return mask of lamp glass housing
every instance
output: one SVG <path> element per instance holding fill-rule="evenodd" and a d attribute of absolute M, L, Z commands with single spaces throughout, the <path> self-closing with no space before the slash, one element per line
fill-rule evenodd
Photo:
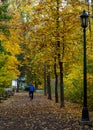
<path fill-rule="evenodd" d="M 87 13 L 86 11 L 85 13 L 85 9 L 81 15 L 80 14 L 81 21 L 81 25 L 84 29 L 85 28 L 88 26 L 89 16 Z"/>

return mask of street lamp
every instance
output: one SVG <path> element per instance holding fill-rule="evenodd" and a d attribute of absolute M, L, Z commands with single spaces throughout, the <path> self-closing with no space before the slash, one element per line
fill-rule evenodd
<path fill-rule="evenodd" d="M 81 25 L 83 29 L 84 37 L 84 77 L 83 78 L 84 82 L 83 80 L 84 84 L 83 82 L 84 87 L 83 85 L 84 89 L 84 98 L 83 105 L 82 114 L 82 118 L 80 122 L 81 125 L 92 125 L 90 120 L 89 119 L 89 114 L 87 104 L 87 71 L 86 56 L 86 27 L 88 26 L 88 22 L 89 16 L 85 11 L 85 9 L 81 15 L 80 14 L 81 21 Z"/>

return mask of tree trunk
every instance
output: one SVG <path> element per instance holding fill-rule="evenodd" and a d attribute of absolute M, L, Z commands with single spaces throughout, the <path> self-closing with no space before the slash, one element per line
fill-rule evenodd
<path fill-rule="evenodd" d="M 59 0 L 57 0 L 57 12 L 56 25 L 57 39 L 58 55 L 59 66 L 60 72 L 60 107 L 64 107 L 64 92 L 63 79 L 63 62 L 61 60 L 62 56 L 61 58 L 61 54 L 60 51 L 61 53 L 60 48 L 60 41 L 59 28 L 60 27 L 59 22 L 59 7 L 60 9 L 59 4 Z M 63 49 L 62 52 L 64 49 L 63 47 Z M 63 43 L 64 43 L 64 42 L 63 41 Z"/>
<path fill-rule="evenodd" d="M 64 107 L 64 91 L 63 78 L 63 62 L 59 62 L 60 70 L 60 107 Z"/>
<path fill-rule="evenodd" d="M 47 83 L 46 78 L 47 80 L 46 71 L 46 65 L 44 65 L 44 96 L 48 95 L 47 94 Z"/>
<path fill-rule="evenodd" d="M 19 82 L 20 82 L 18 78 L 17 81 L 17 87 L 16 92 L 19 92 Z"/>
<path fill-rule="evenodd" d="M 55 102 L 58 103 L 58 76 L 56 70 L 56 56 L 55 58 L 54 70 L 55 76 Z"/>
<path fill-rule="evenodd" d="M 36 77 L 35 79 L 35 89 L 38 89 L 38 85 L 36 81 Z"/>
<path fill-rule="evenodd" d="M 52 100 L 50 99 L 52 99 L 51 95 L 51 91 L 50 78 L 50 72 L 48 72 L 47 78 L 47 82 L 48 94 L 48 99 Z"/>

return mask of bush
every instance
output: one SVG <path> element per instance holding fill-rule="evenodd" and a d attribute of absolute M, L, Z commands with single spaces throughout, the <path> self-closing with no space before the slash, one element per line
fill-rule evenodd
<path fill-rule="evenodd" d="M 2 94 L 6 91 L 2 88 L 0 88 L 0 97 L 2 97 Z"/>
<path fill-rule="evenodd" d="M 79 80 L 73 79 L 72 83 L 70 84 L 66 84 L 65 89 L 65 95 L 66 99 L 71 101 L 75 103 L 82 103 L 83 99 L 83 91 L 82 82 Z"/>
<path fill-rule="evenodd" d="M 27 91 L 29 90 L 29 87 L 27 85 L 24 90 Z"/>

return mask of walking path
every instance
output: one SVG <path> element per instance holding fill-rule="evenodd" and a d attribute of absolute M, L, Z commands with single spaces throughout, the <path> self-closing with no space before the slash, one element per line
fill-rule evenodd
<path fill-rule="evenodd" d="M 89 128 L 90 127 L 83 128 L 79 125 L 78 121 L 81 117 L 81 109 L 78 105 L 69 103 L 66 103 L 66 105 L 64 108 L 60 108 L 59 103 L 54 103 L 54 100 L 48 100 L 47 97 L 44 96 L 40 94 L 35 94 L 34 98 L 31 102 L 28 96 L 28 93 L 16 93 L 15 95 L 2 103 L 0 103 L 0 130 L 82 130 L 93 130 L 93 127 Z"/>

